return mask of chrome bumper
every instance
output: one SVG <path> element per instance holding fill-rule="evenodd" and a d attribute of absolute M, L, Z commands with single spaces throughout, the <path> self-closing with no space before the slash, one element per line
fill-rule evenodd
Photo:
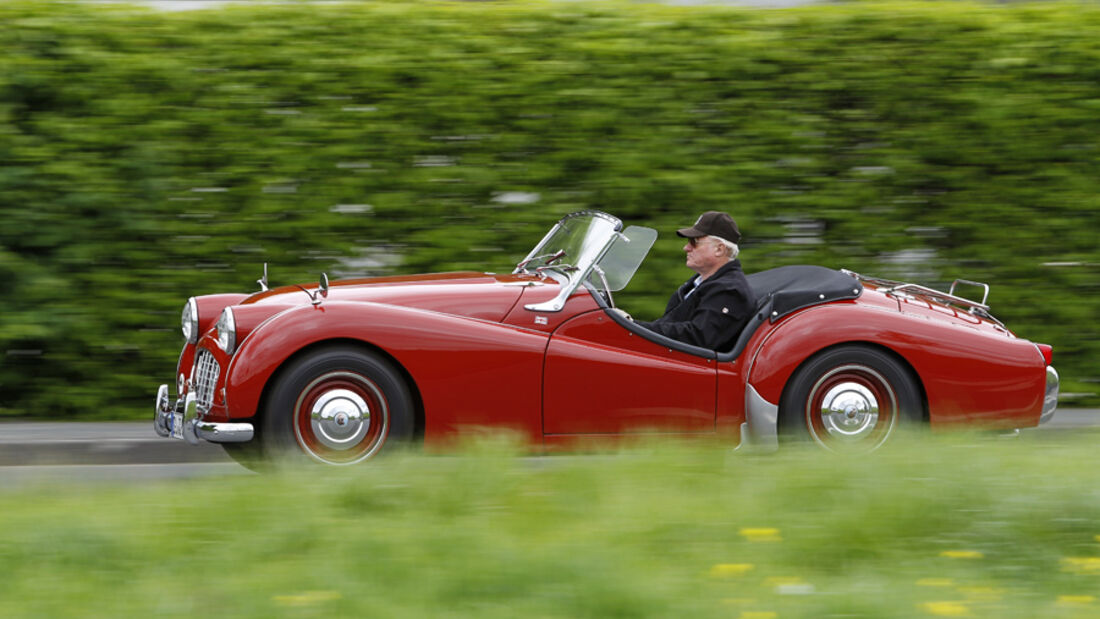
<path fill-rule="evenodd" d="M 1056 410 L 1059 391 L 1060 379 L 1056 370 L 1051 366 L 1047 366 L 1046 371 L 1046 386 L 1042 410 L 1039 422 L 1040 425 L 1047 422 L 1053 417 Z"/>
<path fill-rule="evenodd" d="M 173 404 L 169 401 L 168 385 L 164 384 L 159 387 L 156 398 L 154 420 L 154 429 L 159 436 L 182 439 L 193 445 L 199 444 L 200 440 L 216 443 L 230 443 L 251 441 L 254 435 L 254 429 L 251 423 L 218 423 L 198 420 L 198 403 L 193 393 L 188 393 L 182 401 L 178 400 Z"/>

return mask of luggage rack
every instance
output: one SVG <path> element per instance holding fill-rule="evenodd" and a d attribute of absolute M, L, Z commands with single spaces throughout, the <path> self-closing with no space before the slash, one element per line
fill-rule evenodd
<path fill-rule="evenodd" d="M 920 285 L 882 278 L 866 276 L 847 269 L 841 269 L 842 272 L 861 281 L 885 288 L 884 293 L 891 296 L 897 296 L 901 294 L 910 294 L 926 297 L 944 304 L 958 306 L 972 314 L 992 321 L 1003 327 L 1002 323 L 991 315 L 990 306 L 986 304 L 990 288 L 988 284 L 962 279 L 956 279 L 952 284 L 949 292 L 944 292 Z M 955 294 L 955 289 L 960 284 L 983 288 L 983 293 L 981 302 L 960 296 Z"/>

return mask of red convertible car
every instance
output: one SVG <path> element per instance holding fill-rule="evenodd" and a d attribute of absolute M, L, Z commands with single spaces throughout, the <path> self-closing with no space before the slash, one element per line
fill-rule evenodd
<path fill-rule="evenodd" d="M 669 339 L 639 326 L 614 305 L 612 294 L 626 286 L 658 235 L 653 229 L 624 225 L 606 213 L 588 211 L 563 217 L 510 274 L 468 272 L 360 279 L 268 289 L 266 268 L 259 293 L 192 296 L 181 314 L 184 343 L 172 399 L 168 385 L 161 385 L 156 398 L 154 427 L 161 436 L 219 443 L 242 462 L 308 460 L 339 465 L 361 462 L 397 443 L 443 444 L 466 431 L 490 427 L 517 432 L 541 449 L 643 433 L 714 436 L 733 444 L 775 449 L 781 437 L 809 440 L 834 451 L 871 450 L 885 443 L 902 424 L 1010 429 L 1034 426 L 1053 417 L 1059 384 L 1050 346 L 1018 338 L 990 314 L 985 284 L 955 282 L 984 292 L 981 302 L 916 285 L 813 266 L 787 266 L 748 275 L 759 302 L 755 313 L 730 350 L 708 350 Z"/>

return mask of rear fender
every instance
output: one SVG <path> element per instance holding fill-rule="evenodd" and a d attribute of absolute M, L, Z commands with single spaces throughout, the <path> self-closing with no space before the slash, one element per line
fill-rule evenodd
<path fill-rule="evenodd" d="M 843 344 L 856 343 L 870 344 L 892 352 L 911 369 L 919 387 L 924 391 L 929 420 L 933 425 L 975 421 L 998 427 L 1029 427 L 1037 424 L 1045 387 L 1045 368 L 1042 356 L 1031 342 L 1001 333 L 984 332 L 962 325 L 926 319 L 871 306 L 855 304 L 835 304 L 815 307 L 790 316 L 770 332 L 753 354 L 751 366 L 746 373 L 748 384 L 766 402 L 777 405 L 791 376 L 803 362 L 824 349 Z"/>

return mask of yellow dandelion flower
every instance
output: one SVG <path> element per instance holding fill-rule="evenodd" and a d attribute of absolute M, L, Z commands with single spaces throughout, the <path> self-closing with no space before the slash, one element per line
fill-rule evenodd
<path fill-rule="evenodd" d="M 740 576 L 754 569 L 754 565 L 745 563 L 726 563 L 722 564 L 717 564 L 712 567 L 710 571 L 710 576 L 716 578 Z"/>
<path fill-rule="evenodd" d="M 972 550 L 948 550 L 940 552 L 940 556 L 942 557 L 958 559 L 979 559 L 984 557 L 983 552 Z"/>
<path fill-rule="evenodd" d="M 950 587 L 954 586 L 954 580 L 947 578 L 923 578 L 916 582 L 917 586 L 932 587 Z"/>
<path fill-rule="evenodd" d="M 743 528 L 738 532 L 748 540 L 754 542 L 777 542 L 782 541 L 779 530 L 775 528 Z"/>
<path fill-rule="evenodd" d="M 935 602 L 928 602 L 921 605 L 922 609 L 929 614 L 937 616 L 954 617 L 971 616 L 970 608 L 964 602 L 950 601 L 937 601 Z"/>
<path fill-rule="evenodd" d="M 1091 604 L 1096 601 L 1096 597 L 1091 595 L 1060 595 L 1057 599 L 1057 604 L 1064 606 L 1078 606 Z"/>
<path fill-rule="evenodd" d="M 1100 558 L 1094 557 L 1066 557 L 1061 560 L 1063 571 L 1081 574 L 1091 574 L 1100 573 Z"/>

